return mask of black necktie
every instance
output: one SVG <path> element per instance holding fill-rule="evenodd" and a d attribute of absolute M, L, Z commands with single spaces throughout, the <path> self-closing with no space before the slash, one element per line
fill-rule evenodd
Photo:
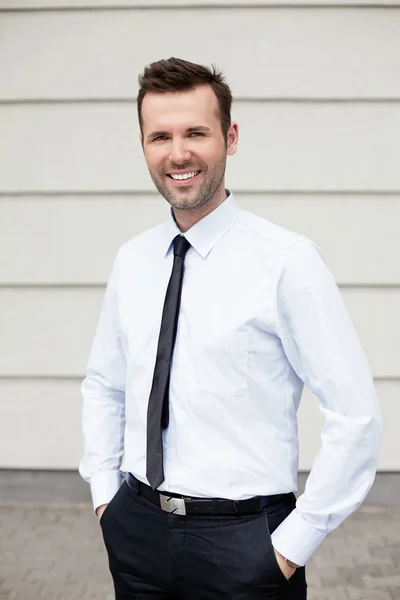
<path fill-rule="evenodd" d="M 168 406 L 170 368 L 176 335 L 181 296 L 185 256 L 190 244 L 182 235 L 177 235 L 173 241 L 174 249 L 174 258 L 173 267 L 166 293 L 163 310 L 151 391 L 148 405 L 147 418 L 147 439 L 146 476 L 151 487 L 155 489 L 164 481 L 163 462 L 162 428 L 167 427 L 169 411 Z"/>

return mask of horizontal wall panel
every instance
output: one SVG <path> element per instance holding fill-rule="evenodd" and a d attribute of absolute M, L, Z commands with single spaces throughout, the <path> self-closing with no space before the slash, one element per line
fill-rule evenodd
<path fill-rule="evenodd" d="M 82 400 L 79 380 L 0 380 L 0 431 L 0 468 L 67 469 L 77 469 L 82 453 L 81 412 Z M 400 419 L 400 408 L 398 400 L 400 393 L 400 382 L 377 381 L 376 388 L 383 415 L 383 433 L 378 468 L 382 470 L 400 470 L 398 446 L 398 423 Z M 299 409 L 300 470 L 307 470 L 311 468 L 316 455 L 321 445 L 321 429 L 323 422 L 316 398 L 305 390 Z"/>
<path fill-rule="evenodd" d="M 2 288 L 0 292 L 0 376 L 40 375 L 55 376 L 80 376 L 85 369 L 104 293 L 103 289 L 10 289 Z M 354 325 L 369 359 L 374 376 L 380 378 L 400 377 L 400 321 L 399 317 L 400 295 L 400 288 L 388 288 L 386 289 L 343 289 L 343 296 L 352 317 Z"/>
<path fill-rule="evenodd" d="M 0 285 L 24 283 L 54 283 L 105 284 L 112 262 L 120 246 L 129 239 L 141 232 L 167 219 L 169 214 L 167 202 L 155 194 L 145 197 L 120 197 L 111 195 L 106 197 L 86 197 L 82 196 L 65 198 L 50 197 L 42 198 L 0 198 Z"/>
<path fill-rule="evenodd" d="M 99 316 L 104 290 L 92 289 L 87 290 L 73 289 L 52 289 L 42 290 L 38 289 L 31 290 L 22 289 L 16 290 L 0 289 L 0 376 L 38 375 L 57 376 L 79 376 L 84 373 L 97 321 Z"/>
<path fill-rule="evenodd" d="M 172 7 L 181 6 L 186 8 L 202 6 L 206 8 L 224 6 L 222 7 L 253 6 L 259 6 L 274 7 L 278 5 L 283 7 L 304 6 L 308 7 L 312 6 L 329 8 L 339 6 L 349 7 L 354 6 L 364 6 L 393 7 L 400 6 L 400 2 L 396 0 L 283 0 L 119 0 L 113 3 L 112 0 L 2 0 L 1 9 L 68 8 L 107 8 L 111 9 L 117 7 L 143 8 L 150 7 L 161 7 L 167 9 Z"/>
<path fill-rule="evenodd" d="M 83 443 L 81 429 L 81 420 L 82 400 L 79 388 L 80 381 L 68 380 L 49 380 L 45 381 L 25 380 L 0 380 L 0 468 L 67 469 L 77 469 L 83 450 Z"/>
<path fill-rule="evenodd" d="M 147 196 L 41 197 L 0 197 L 0 285 L 13 284 L 101 284 L 106 282 L 111 263 L 119 247 L 130 238 L 168 218 L 169 204 L 155 193 Z M 400 196 L 298 196 L 294 195 L 282 196 L 262 194 L 239 195 L 237 199 L 241 207 L 289 229 L 300 232 L 315 241 L 323 252 L 327 262 L 339 284 L 400 285 Z"/>
<path fill-rule="evenodd" d="M 204 64 L 215 63 L 223 70 L 236 98 L 400 98 L 400 79 L 392 74 L 400 71 L 400 11 L 348 9 L 322 10 L 247 8 L 205 10 L 184 8 L 167 10 L 113 11 L 81 11 L 2 14 L 0 43 L 0 100 L 30 99 L 133 98 L 137 92 L 137 77 L 147 63 L 174 55 Z M 193 22 L 198 32 L 207 32 L 207 45 L 201 35 L 193 35 Z M 239 30 L 241 43 L 233 43 Z"/>
<path fill-rule="evenodd" d="M 237 191 L 400 191 L 400 171 L 397 158 L 400 154 L 400 104 L 315 104 L 238 102 L 234 108 L 233 117 L 239 121 L 240 138 L 238 154 L 228 159 L 228 186 Z M 0 188 L 1 192 L 58 191 L 150 191 L 154 189 L 144 161 L 138 135 L 135 105 L 72 104 L 55 106 L 5 105 L 0 107 Z"/>

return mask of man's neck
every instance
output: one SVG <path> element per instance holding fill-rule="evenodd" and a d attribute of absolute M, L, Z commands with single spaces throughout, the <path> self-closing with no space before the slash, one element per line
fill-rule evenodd
<path fill-rule="evenodd" d="M 173 208 L 172 211 L 175 221 L 182 233 L 184 233 L 206 216 L 212 212 L 225 201 L 228 196 L 224 187 L 220 190 L 222 191 L 216 194 L 199 209 L 179 209 Z"/>

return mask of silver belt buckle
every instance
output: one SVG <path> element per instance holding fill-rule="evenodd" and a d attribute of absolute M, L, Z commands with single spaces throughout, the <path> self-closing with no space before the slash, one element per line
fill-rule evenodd
<path fill-rule="evenodd" d="M 162 510 L 171 513 L 179 515 L 186 515 L 185 499 L 172 497 L 167 496 L 160 493 L 159 497 L 160 499 L 160 505 Z"/>

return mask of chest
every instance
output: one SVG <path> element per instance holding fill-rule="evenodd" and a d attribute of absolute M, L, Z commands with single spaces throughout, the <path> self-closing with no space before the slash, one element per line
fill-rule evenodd
<path fill-rule="evenodd" d="M 276 304 L 274 287 L 271 275 L 265 263 L 259 260 L 250 260 L 245 256 L 236 256 L 234 260 L 218 260 L 218 256 L 206 260 L 197 254 L 193 253 L 186 258 L 183 278 L 178 333 L 183 330 L 192 347 L 199 345 L 217 346 L 233 337 L 240 338 L 240 334 L 252 334 L 274 330 L 275 308 Z M 118 293 L 119 311 L 119 321 L 126 351 L 133 357 L 144 351 L 149 345 L 157 342 L 160 328 L 165 296 L 174 258 L 170 255 L 160 260 L 147 261 L 124 270 L 124 275 L 120 281 Z"/>

